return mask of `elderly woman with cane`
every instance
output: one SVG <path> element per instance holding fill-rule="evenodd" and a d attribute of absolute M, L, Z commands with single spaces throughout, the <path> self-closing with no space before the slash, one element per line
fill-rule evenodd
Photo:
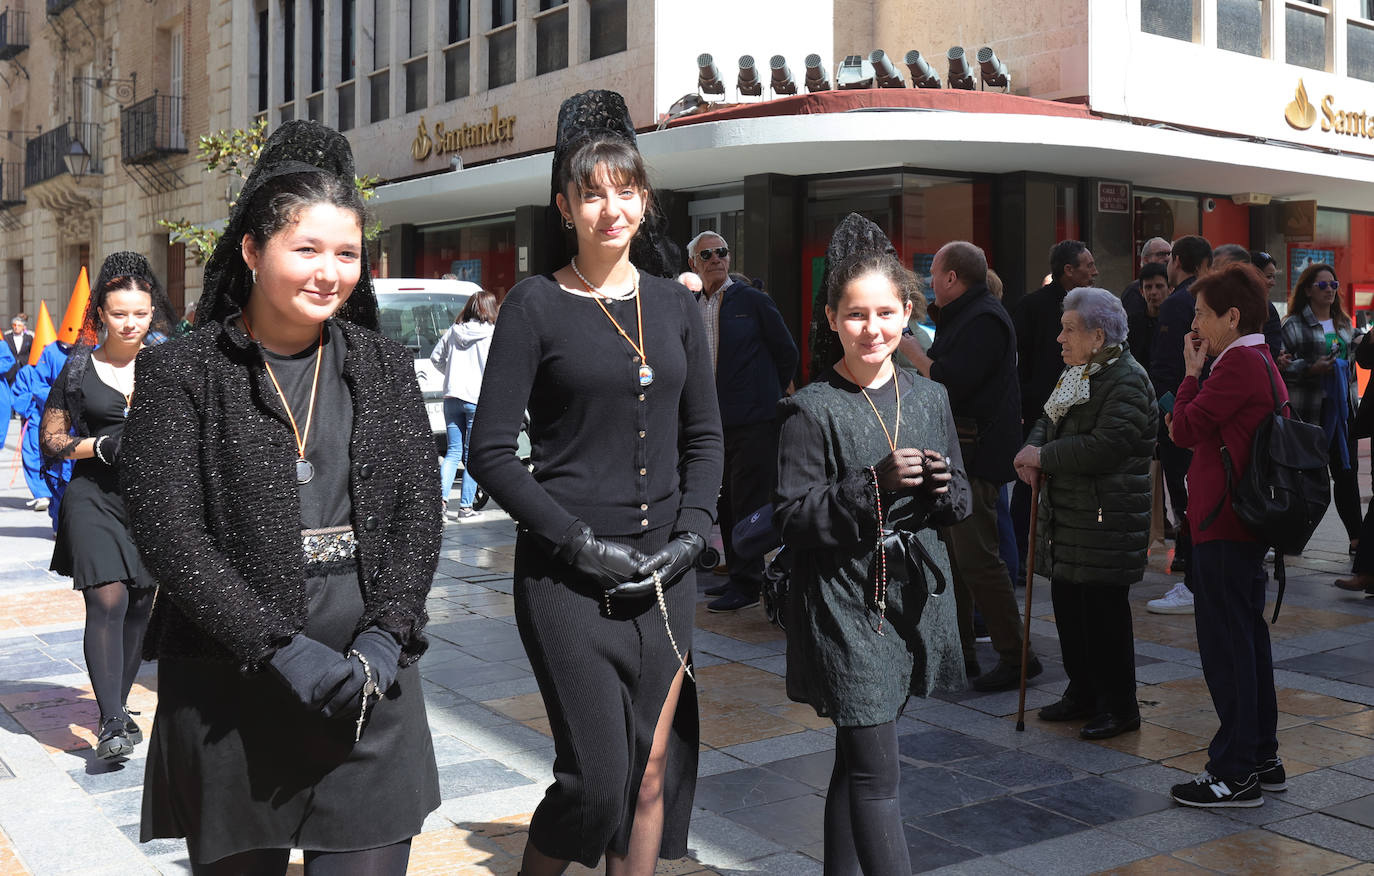
<path fill-rule="evenodd" d="M 1037 516 L 1036 572 L 1050 579 L 1054 612 L 1069 685 L 1061 699 L 1038 712 L 1044 721 L 1088 720 L 1078 735 L 1087 740 L 1105 739 L 1140 728 L 1135 692 L 1132 616 L 1127 598 L 1129 585 L 1141 579 L 1146 560 L 1151 506 L 1150 464 L 1159 420 L 1149 376 L 1126 347 L 1127 316 L 1115 294 L 1087 286 L 1073 291 L 1064 300 L 1059 341 L 1066 367 L 1014 464 L 1021 479 L 1031 485 L 1043 477 Z"/>

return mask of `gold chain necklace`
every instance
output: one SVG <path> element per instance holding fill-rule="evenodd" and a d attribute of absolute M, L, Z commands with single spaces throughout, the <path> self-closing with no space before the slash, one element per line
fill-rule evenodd
<path fill-rule="evenodd" d="M 873 411 L 883 431 L 890 449 L 895 452 L 900 434 L 901 405 L 900 390 L 897 372 L 895 368 L 893 372 L 894 392 L 896 399 L 896 418 L 893 429 L 890 433 L 876 406 L 864 387 L 859 383 L 842 359 L 838 365 L 844 369 L 846 377 L 858 387 Z"/>
<path fill-rule="evenodd" d="M 603 300 L 608 297 L 597 287 L 591 284 L 580 271 L 574 258 L 569 262 L 573 272 L 584 285 L 618 332 L 638 355 L 640 366 L 638 370 L 638 380 L 641 387 L 646 387 L 652 384 L 655 375 L 648 363 L 644 345 L 645 338 L 643 324 L 641 298 L 639 294 L 639 273 L 635 269 L 633 277 L 633 295 L 635 299 L 640 343 L 635 342 L 610 312 Z"/>
<path fill-rule="evenodd" d="M 306 447 L 312 422 L 318 386 L 322 355 L 324 324 L 321 322 L 319 333 L 311 391 L 304 433 L 299 430 L 288 400 L 276 378 L 269 361 L 265 356 L 263 362 L 270 379 L 279 396 L 293 431 L 298 451 L 298 459 L 296 463 L 296 478 L 299 485 L 306 485 L 314 476 L 314 466 L 306 457 Z M 256 340 L 245 314 L 240 314 L 248 336 Z"/>

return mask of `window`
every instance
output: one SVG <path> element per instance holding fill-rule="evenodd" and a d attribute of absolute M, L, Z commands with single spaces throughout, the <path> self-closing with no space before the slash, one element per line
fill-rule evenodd
<path fill-rule="evenodd" d="M 1196 11 L 1195 0 L 1141 0 L 1141 26 L 1143 32 L 1190 42 L 1194 40 Z"/>
<path fill-rule="evenodd" d="M 173 243 L 169 241 L 166 245 L 166 294 L 175 314 L 182 315 L 185 308 L 185 291 L 186 259 L 185 244 L 181 242 Z"/>
<path fill-rule="evenodd" d="M 516 78 L 517 63 L 516 48 L 516 26 L 510 26 L 488 36 L 488 88 L 497 88 L 514 82 Z"/>
<path fill-rule="evenodd" d="M 589 0 L 590 38 L 590 60 L 625 51 L 627 47 L 627 17 L 626 0 Z"/>
<path fill-rule="evenodd" d="M 561 4 L 555 4 L 555 10 L 542 14 L 535 20 L 536 40 L 536 76 L 568 67 L 568 17 L 566 7 Z"/>
<path fill-rule="evenodd" d="M 266 8 L 258 11 L 257 31 L 258 49 L 257 77 L 258 83 L 258 111 L 265 111 L 269 104 L 269 87 L 270 65 L 269 42 L 269 14 Z"/>
<path fill-rule="evenodd" d="M 449 101 L 468 96 L 470 92 L 469 44 L 465 43 L 446 50 L 444 55 L 445 65 L 445 100 Z"/>
<path fill-rule="evenodd" d="M 1351 21 L 1347 26 L 1347 75 L 1351 77 L 1374 82 L 1374 28 Z"/>
<path fill-rule="evenodd" d="M 1360 7 L 1358 14 L 1361 18 L 1368 20 L 1374 20 L 1374 0 L 1361 0 Z"/>
<path fill-rule="evenodd" d="M 165 102 L 167 118 L 168 145 L 174 149 L 185 149 L 185 137 L 183 129 L 184 63 L 184 35 L 180 26 L 176 26 L 169 32 L 168 51 L 169 69 L 168 88 L 169 100 Z"/>
<path fill-rule="evenodd" d="M 390 63 L 389 51 L 391 19 L 390 0 L 375 0 L 373 22 L 373 71 L 386 69 Z"/>
<path fill-rule="evenodd" d="M 355 124 L 355 90 L 354 83 L 350 82 L 338 88 L 338 121 L 337 130 L 346 131 L 352 129 Z"/>
<path fill-rule="evenodd" d="M 1218 48 L 1259 57 L 1264 56 L 1264 0 L 1218 0 L 1217 11 L 1218 32 L 1217 37 Z"/>
<path fill-rule="evenodd" d="M 341 21 L 340 42 L 341 58 L 340 81 L 350 81 L 356 76 L 356 33 L 355 28 L 356 0 L 342 0 L 340 14 Z"/>
<path fill-rule="evenodd" d="M 410 58 L 427 53 L 429 42 L 429 0 L 410 0 L 408 48 L 406 57 Z"/>
<path fill-rule="evenodd" d="M 514 22 L 516 15 L 516 0 L 491 0 L 492 5 L 491 22 L 491 27 L 495 29 Z"/>
<path fill-rule="evenodd" d="M 287 102 L 294 100 L 295 8 L 294 0 L 282 0 L 283 44 L 283 100 Z"/>
<path fill-rule="evenodd" d="M 390 86 L 388 70 L 380 70 L 369 77 L 370 100 L 371 106 L 370 120 L 374 123 L 385 119 L 390 115 L 389 102 L 389 94 Z"/>
<path fill-rule="evenodd" d="M 1319 7 L 1304 3 L 1290 3 L 1285 8 L 1286 51 L 1285 59 L 1288 64 L 1319 70 L 1327 70 L 1327 13 Z"/>
<path fill-rule="evenodd" d="M 470 0 L 448 0 L 448 36 L 447 43 L 450 44 L 469 39 L 471 15 L 470 8 Z"/>
<path fill-rule="evenodd" d="M 311 0 L 311 30 L 310 89 L 312 93 L 322 90 L 324 86 L 324 0 Z"/>
<path fill-rule="evenodd" d="M 428 56 L 423 56 L 405 64 L 406 93 L 406 112 L 413 112 L 427 106 L 428 96 Z"/>

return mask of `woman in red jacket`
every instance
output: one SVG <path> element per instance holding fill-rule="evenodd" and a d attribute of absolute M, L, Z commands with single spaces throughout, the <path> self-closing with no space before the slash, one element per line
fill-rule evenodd
<path fill-rule="evenodd" d="M 1234 264 L 1200 278 L 1192 288 L 1196 297 L 1193 329 L 1184 343 L 1185 377 L 1179 388 L 1170 424 L 1173 442 L 1194 451 L 1188 473 L 1189 494 L 1188 521 L 1194 535 L 1195 625 L 1203 671 L 1221 724 L 1209 747 L 1207 768 L 1195 779 L 1172 787 L 1172 799 L 1184 805 L 1203 807 L 1250 807 L 1263 805 L 1262 790 L 1279 791 L 1286 789 L 1285 771 L 1277 754 L 1277 709 L 1269 635 L 1264 618 L 1266 576 L 1261 568 L 1266 547 L 1239 521 L 1230 504 L 1220 450 L 1226 446 L 1238 478 L 1247 470 L 1254 430 L 1273 411 L 1274 386 L 1282 402 L 1288 395 L 1261 332 L 1268 312 L 1264 277 L 1250 264 Z M 1200 381 L 1207 357 L 1215 356 L 1206 383 Z M 1220 509 L 1208 527 L 1202 524 L 1216 509 Z"/>

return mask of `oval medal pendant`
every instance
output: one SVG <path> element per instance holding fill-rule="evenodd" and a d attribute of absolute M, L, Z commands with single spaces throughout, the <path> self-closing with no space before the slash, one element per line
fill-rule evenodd
<path fill-rule="evenodd" d="M 298 484 L 303 485 L 308 483 L 312 480 L 314 473 L 313 464 L 308 460 L 302 457 L 297 460 L 296 465 L 296 476 Z"/>
<path fill-rule="evenodd" d="M 654 371 L 649 365 L 644 364 L 639 367 L 638 377 L 640 386 L 645 387 L 649 386 L 654 381 Z"/>

